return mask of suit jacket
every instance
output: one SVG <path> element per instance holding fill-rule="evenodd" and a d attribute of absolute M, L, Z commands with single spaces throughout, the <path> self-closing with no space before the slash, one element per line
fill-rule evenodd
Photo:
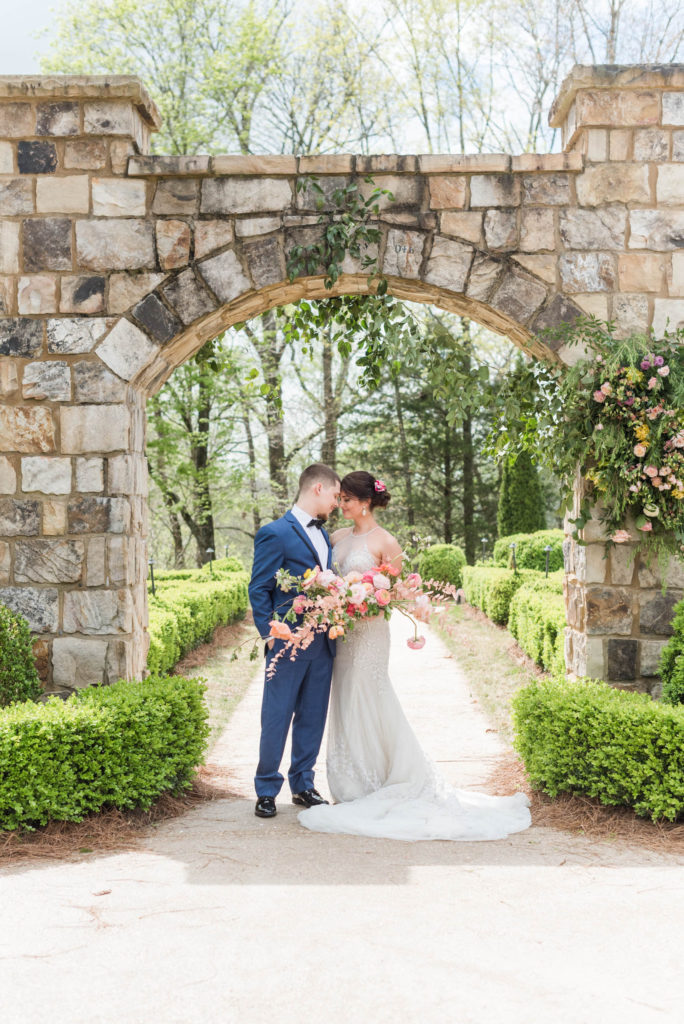
<path fill-rule="evenodd" d="M 261 527 L 255 538 L 252 574 L 249 586 L 249 596 L 255 624 L 261 637 L 268 638 L 270 630 L 270 623 L 276 612 L 281 619 L 289 609 L 296 595 L 293 591 L 287 594 L 276 585 L 275 575 L 278 569 L 284 568 L 296 576 L 303 576 L 307 569 L 311 569 L 318 565 L 322 568 L 330 568 L 332 564 L 332 550 L 326 530 L 322 530 L 328 547 L 327 565 L 321 566 L 317 552 L 300 523 L 289 510 L 283 517 Z M 298 657 L 309 660 L 320 655 L 324 647 L 334 657 L 336 643 L 325 634 L 318 634 L 311 645 L 298 653 Z M 278 640 L 273 647 L 278 648 Z"/>

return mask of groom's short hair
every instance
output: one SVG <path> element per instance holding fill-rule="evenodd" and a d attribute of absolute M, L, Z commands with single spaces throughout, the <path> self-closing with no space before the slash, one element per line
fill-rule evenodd
<path fill-rule="evenodd" d="M 332 468 L 322 463 L 316 463 L 307 467 L 300 475 L 298 489 L 298 497 L 303 491 L 307 490 L 315 484 L 321 482 L 328 486 L 331 486 L 340 482 L 340 477 Z"/>

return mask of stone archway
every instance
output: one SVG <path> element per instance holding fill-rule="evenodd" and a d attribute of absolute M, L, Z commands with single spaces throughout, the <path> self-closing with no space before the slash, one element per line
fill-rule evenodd
<path fill-rule="evenodd" d="M 145 156 L 159 114 L 136 78 L 4 78 L 0 94 L 0 599 L 29 618 L 45 677 L 56 687 L 142 674 L 146 650 L 146 531 L 145 399 L 186 359 L 219 331 L 285 301 L 367 291 L 366 273 L 349 258 L 333 293 L 325 290 L 321 274 L 289 282 L 284 269 L 290 245 L 310 241 L 321 230 L 313 194 L 294 188 L 298 177 L 316 175 L 324 190 L 369 173 L 396 198 L 381 209 L 379 263 L 395 296 L 462 312 L 522 345 L 543 327 L 586 312 L 614 319 L 625 333 L 684 318 L 684 164 L 684 68 L 576 68 L 563 86 L 551 116 L 563 130 L 564 153 L 550 155 L 253 157 Z M 575 671 L 648 686 L 684 580 L 677 578 L 665 599 L 654 576 L 623 563 L 619 550 L 606 562 L 598 534 L 587 535 L 587 548 L 566 545 L 567 663 Z"/>

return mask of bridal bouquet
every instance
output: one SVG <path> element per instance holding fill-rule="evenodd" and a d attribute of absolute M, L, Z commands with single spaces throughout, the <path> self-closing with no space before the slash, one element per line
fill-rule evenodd
<path fill-rule="evenodd" d="M 455 588 L 430 581 L 424 583 L 415 571 L 403 574 L 390 565 L 384 564 L 362 573 L 353 571 L 341 577 L 332 570 L 311 569 L 302 577 L 295 576 L 281 568 L 276 575 L 278 585 L 283 592 L 297 591 L 292 606 L 282 618 L 274 618 L 270 624 L 270 635 L 285 642 L 285 649 L 294 657 L 298 649 L 304 649 L 310 645 L 318 633 L 326 632 L 331 639 L 343 637 L 359 621 L 382 614 L 388 619 L 394 609 L 409 618 L 414 627 L 414 636 L 406 641 L 410 649 L 422 649 L 426 639 L 418 634 L 417 621 L 427 621 L 432 610 L 431 599 L 436 596 L 447 597 L 455 596 Z"/>

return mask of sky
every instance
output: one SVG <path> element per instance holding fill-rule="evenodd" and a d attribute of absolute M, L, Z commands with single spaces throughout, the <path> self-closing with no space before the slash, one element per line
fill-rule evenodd
<path fill-rule="evenodd" d="M 36 32 L 50 25 L 54 10 L 60 6 L 58 0 L 33 0 L 23 3 L 12 0 L 0 0 L 0 11 L 2 11 L 2 30 L 0 34 L 0 74 L 10 75 L 41 73 L 35 52 L 47 50 L 48 40 L 35 38 Z"/>

